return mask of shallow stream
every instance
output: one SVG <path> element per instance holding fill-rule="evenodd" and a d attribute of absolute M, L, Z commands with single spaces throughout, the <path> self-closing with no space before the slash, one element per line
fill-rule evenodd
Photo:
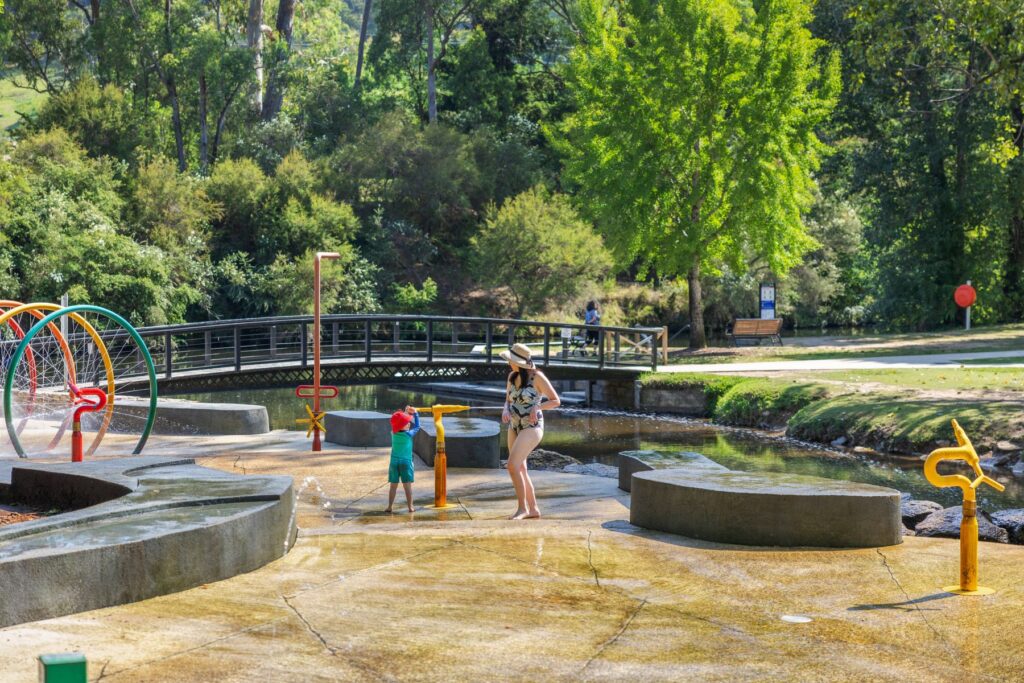
<path fill-rule="evenodd" d="M 624 450 L 655 450 L 671 458 L 671 453 L 683 450 L 699 452 L 733 470 L 787 472 L 887 486 L 909 493 L 915 498 L 934 500 L 946 506 L 960 504 L 959 489 L 935 489 L 924 479 L 919 458 L 896 456 L 878 457 L 874 459 L 838 452 L 753 431 L 714 426 L 704 421 L 664 416 L 642 415 L 586 409 L 566 409 L 545 413 L 546 431 L 541 447 L 572 456 L 584 462 L 598 462 L 615 465 L 617 453 Z M 292 389 L 265 389 L 181 395 L 176 397 L 211 402 L 234 402 L 266 405 L 273 429 L 300 429 L 295 420 L 303 415 L 302 401 L 296 398 Z M 438 397 L 433 394 L 381 386 L 342 387 L 340 397 L 323 402 L 326 410 L 373 410 L 389 413 L 408 404 L 420 406 L 431 405 Z M 984 488 L 979 492 L 979 507 L 990 512 L 1001 509 L 1024 507 L 1024 482 L 1008 474 L 995 477 L 1007 487 L 1001 494 Z M 458 402 L 476 406 L 494 406 L 495 399 L 462 399 Z M 499 420 L 499 411 L 482 411 L 472 416 Z M 507 449 L 502 438 L 503 458 Z"/>

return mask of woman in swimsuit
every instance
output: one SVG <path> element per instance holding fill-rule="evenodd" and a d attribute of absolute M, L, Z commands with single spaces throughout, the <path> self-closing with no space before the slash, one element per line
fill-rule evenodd
<path fill-rule="evenodd" d="M 534 488 L 527 469 L 527 457 L 542 441 L 544 424 L 542 411 L 557 408 L 560 404 L 560 399 L 546 376 L 535 368 L 529 348 L 522 344 L 516 344 L 499 355 L 511 365 L 512 371 L 508 377 L 506 388 L 506 400 L 502 415 L 502 422 L 508 424 L 508 471 L 515 489 L 517 500 L 517 511 L 508 519 L 540 518 L 540 513 L 537 504 Z"/>

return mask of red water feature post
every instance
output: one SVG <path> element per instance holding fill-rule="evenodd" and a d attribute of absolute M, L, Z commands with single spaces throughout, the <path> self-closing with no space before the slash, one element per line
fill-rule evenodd
<path fill-rule="evenodd" d="M 83 462 L 83 438 L 81 424 L 81 415 L 88 412 L 95 412 L 103 409 L 107 402 L 107 394 L 99 388 L 91 388 L 79 389 L 74 383 L 70 383 L 71 390 L 75 396 L 75 400 L 80 403 L 73 413 L 72 440 L 72 462 Z"/>
<path fill-rule="evenodd" d="M 313 402 L 312 409 L 307 405 L 308 420 L 300 420 L 300 422 L 309 422 L 309 431 L 313 435 L 312 452 L 321 452 L 321 437 L 320 433 L 323 429 L 322 421 L 323 417 L 320 407 L 320 398 L 329 398 L 338 396 L 338 388 L 331 386 L 321 386 L 321 352 L 320 348 L 321 332 L 320 320 L 321 312 L 321 261 L 340 258 L 340 254 L 335 252 L 316 252 L 314 260 L 314 316 L 313 325 L 313 385 L 300 385 L 296 390 L 296 395 L 302 398 L 311 398 Z"/>

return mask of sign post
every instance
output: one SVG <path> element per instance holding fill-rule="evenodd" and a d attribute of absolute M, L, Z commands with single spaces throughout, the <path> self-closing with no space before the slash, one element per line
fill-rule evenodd
<path fill-rule="evenodd" d="M 774 320 L 776 307 L 776 288 L 775 283 L 766 283 L 760 284 L 760 318 L 763 320 Z"/>
<path fill-rule="evenodd" d="M 976 291 L 971 284 L 969 279 L 966 284 L 959 286 L 954 293 L 954 299 L 957 305 L 965 309 L 965 330 L 970 330 L 971 326 L 971 308 L 976 299 Z"/>

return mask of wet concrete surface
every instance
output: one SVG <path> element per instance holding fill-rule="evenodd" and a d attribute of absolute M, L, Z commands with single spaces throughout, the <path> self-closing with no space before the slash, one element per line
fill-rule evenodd
<path fill-rule="evenodd" d="M 0 668 L 6 681 L 34 681 L 36 654 L 80 650 L 88 655 L 92 681 L 301 681 L 798 680 L 802 681 L 863 680 L 924 681 L 1019 680 L 1024 667 L 1024 547 L 981 545 L 981 583 L 998 591 L 985 597 L 962 597 L 941 593 L 957 577 L 958 547 L 956 540 L 909 538 L 900 546 L 854 550 L 788 550 L 727 546 L 638 529 L 627 523 L 629 497 L 610 479 L 549 472 L 534 473 L 543 519 L 506 522 L 515 502 L 505 471 L 449 470 L 449 509 L 433 510 L 431 472 L 418 462 L 415 514 L 385 516 L 387 449 L 306 451 L 298 442 L 265 450 L 251 443 L 200 461 L 207 466 L 253 474 L 294 475 L 300 536 L 289 555 L 253 572 L 183 592 L 127 605 L 0 629 Z"/>

